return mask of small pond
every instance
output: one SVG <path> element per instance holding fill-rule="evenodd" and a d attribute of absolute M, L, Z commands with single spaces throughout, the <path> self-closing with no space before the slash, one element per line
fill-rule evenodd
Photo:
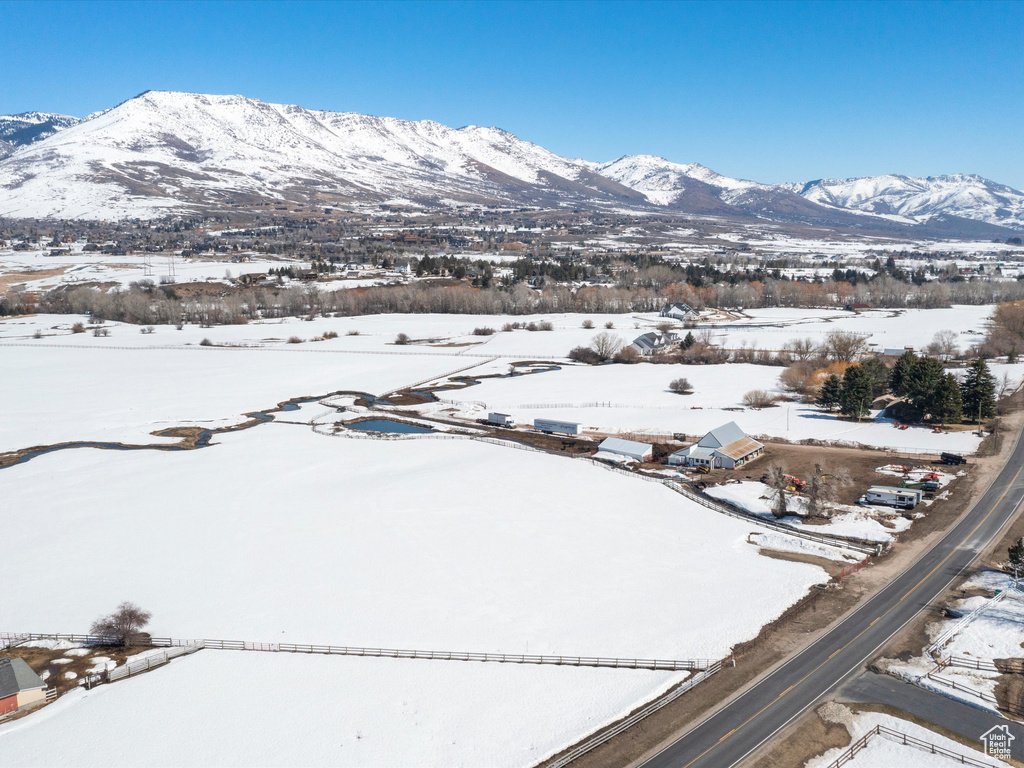
<path fill-rule="evenodd" d="M 428 427 L 396 421 L 388 419 L 370 419 L 348 424 L 349 428 L 363 431 L 391 433 L 416 434 L 422 434 L 431 433 L 433 430 Z"/>

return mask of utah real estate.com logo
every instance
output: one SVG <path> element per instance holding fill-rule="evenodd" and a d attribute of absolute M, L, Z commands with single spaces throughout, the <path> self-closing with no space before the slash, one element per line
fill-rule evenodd
<path fill-rule="evenodd" d="M 999 759 L 1010 759 L 1011 755 L 1011 743 L 1015 738 L 1010 732 L 1008 725 L 1003 724 L 994 727 L 981 736 L 981 740 L 984 745 L 984 750 L 986 755 Z"/>

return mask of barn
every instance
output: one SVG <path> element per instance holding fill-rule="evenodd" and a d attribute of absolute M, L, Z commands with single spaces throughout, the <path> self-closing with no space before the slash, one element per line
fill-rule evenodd
<path fill-rule="evenodd" d="M 607 453 L 642 462 L 650 461 L 653 456 L 653 445 L 620 438 L 610 437 L 602 441 L 598 447 L 598 453 Z"/>
<path fill-rule="evenodd" d="M 46 697 L 44 681 L 33 671 L 23 659 L 2 657 L 0 661 L 0 716 L 14 712 L 34 703 L 44 701 Z"/>
<path fill-rule="evenodd" d="M 709 469 L 720 468 L 734 469 L 760 456 L 764 449 L 764 445 L 746 435 L 733 421 L 710 431 L 695 444 L 675 452 L 668 457 L 667 463 L 676 466 L 698 467 L 703 466 Z"/>

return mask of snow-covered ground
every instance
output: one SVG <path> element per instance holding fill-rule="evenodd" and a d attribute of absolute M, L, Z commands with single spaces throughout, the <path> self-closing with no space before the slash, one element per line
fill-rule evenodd
<path fill-rule="evenodd" d="M 798 515 L 806 513 L 806 498 L 794 497 L 788 500 L 790 509 L 798 513 L 782 519 L 784 523 L 808 532 L 848 537 L 883 543 L 891 542 L 897 533 L 910 527 L 911 521 L 890 508 L 838 505 L 827 523 L 808 524 Z M 751 513 L 774 519 L 771 511 L 774 491 L 763 483 L 756 481 L 743 481 L 706 488 L 706 493 L 715 498 L 727 501 Z"/>
<path fill-rule="evenodd" d="M 461 440 L 354 440 L 321 436 L 298 424 L 272 424 L 217 437 L 218 445 L 189 452 L 108 452 L 81 450 L 47 455 L 3 471 L 5 509 L 37 511 L 13 518 L 5 531 L 12 571 L 25 568 L 26 589 L 11 575 L 0 599 L 0 614 L 17 631 L 79 631 L 121 599 L 134 599 L 153 611 L 156 635 L 516 652 L 719 658 L 735 643 L 749 638 L 825 575 L 820 568 L 765 559 L 745 540 L 751 526 L 698 506 L 659 485 L 623 477 L 583 462 Z M 57 555 L 62 567 L 38 570 L 29 565 L 43 555 Z M 90 541 L 119 556 L 97 558 Z M 125 593 L 124 573 L 133 573 L 130 594 Z M 725 603 L 738 607 L 725 614 L 714 608 Z M 745 587 L 754 580 L 761 584 L 755 595 Z M 718 577 L 727 562 L 730 578 Z M 47 533 L 39 537 L 41 513 Z"/>
<path fill-rule="evenodd" d="M 830 721 L 842 723 L 851 734 L 852 741 L 856 741 L 878 725 L 936 746 L 947 751 L 989 764 L 996 768 L 1009 768 L 1008 764 L 987 756 L 960 743 L 909 721 L 881 713 L 865 712 L 854 713 L 842 705 L 831 703 L 821 708 Z M 915 768 L 950 768 L 961 761 L 944 755 L 932 753 L 925 748 L 901 744 L 893 738 L 880 734 L 870 737 L 867 747 L 858 752 L 849 764 L 857 768 L 893 768 L 897 766 L 911 766 Z M 830 750 L 805 763 L 805 768 L 825 768 L 847 751 L 848 746 Z"/>
<path fill-rule="evenodd" d="M 71 766 L 103 768 L 110 766 L 419 766 L 441 768 L 452 766 L 531 766 L 578 738 L 584 732 L 627 713 L 634 702 L 669 684 L 671 674 L 640 671 L 317 656 L 205 650 L 135 678 L 66 695 L 36 715 L 0 727 L 0 766 Z"/>
<path fill-rule="evenodd" d="M 701 507 L 656 484 L 607 472 L 592 464 L 463 440 L 355 440 L 322 436 L 299 424 L 272 424 L 217 437 L 218 445 L 186 453 L 76 451 L 52 454 L 3 470 L 6 562 L 9 571 L 0 599 L 0 612 L 11 631 L 80 631 L 125 598 L 153 611 L 152 632 L 159 635 L 449 650 L 671 658 L 722 658 L 737 643 L 749 639 L 826 576 L 819 567 L 764 557 L 746 537 L 752 526 Z M 410 672 L 414 692 L 437 689 L 419 728 L 409 731 L 392 709 L 404 695 L 382 696 L 393 680 L 386 664 L 360 666 L 330 690 L 352 689 L 366 699 L 359 716 L 385 758 L 369 762 L 406 765 L 410 740 L 438 733 L 455 746 L 488 744 L 491 751 L 457 759 L 441 750 L 435 764 L 528 764 L 657 694 L 683 675 L 617 678 L 584 672 L 579 681 L 538 667 L 520 667 L 510 683 L 501 667 L 458 665 Z M 237 685 L 262 679 L 264 672 L 227 670 L 204 675 L 256 706 L 275 713 L 283 696 L 261 686 L 262 698 L 237 694 Z M 334 730 L 306 728 L 313 753 L 333 761 Z M 124 707 L 158 713 L 166 705 L 143 690 Z M 491 736 L 502 717 L 515 734 L 536 732 L 535 740 Z M 316 661 L 318 674 L 296 673 L 301 692 L 336 658 Z M 45 756 L 76 749 L 76 739 L 61 736 Z M 495 690 L 505 702 L 496 712 L 489 704 Z M 542 703 L 538 691 L 565 702 Z M 550 714 L 548 730 L 533 726 Z M 33 567 L 47 557 L 54 567 Z M 438 717 L 448 730 L 432 728 Z"/>
<path fill-rule="evenodd" d="M 954 656 L 981 661 L 983 666 L 995 659 L 1024 659 L 1024 594 L 1013 587 L 1013 577 L 1000 572 L 984 570 L 964 584 L 964 589 L 984 589 L 991 595 L 997 592 L 1002 593 L 998 600 L 984 594 L 957 600 L 956 609 L 962 618 L 978 611 L 965 623 L 960 617 L 948 618 L 928 626 L 929 639 L 934 643 L 940 641 L 949 630 L 958 629 L 934 651 L 943 658 Z M 994 696 L 999 672 L 952 665 L 935 672 L 935 659 L 925 651 L 918 656 L 907 661 L 891 660 L 886 663 L 888 673 L 911 681 L 947 696 L 995 711 L 996 705 L 982 697 L 971 695 L 970 690 Z M 943 679 L 954 681 L 969 690 L 957 689 L 943 683 Z M 939 679 L 927 677 L 929 671 L 937 674 Z"/>
<path fill-rule="evenodd" d="M 536 418 L 550 418 L 576 422 L 598 431 L 661 435 L 684 434 L 696 437 L 733 420 L 747 433 L 796 441 L 810 439 L 904 449 L 974 453 L 981 440 L 971 432 L 934 433 L 930 427 L 916 427 L 895 431 L 893 420 L 878 416 L 863 422 L 851 422 L 811 405 L 785 402 L 776 407 L 761 409 L 745 408 L 742 403 L 744 394 L 756 388 L 781 393 L 778 378 L 782 368 L 747 364 L 699 365 L 662 365 L 643 363 L 635 365 L 565 366 L 561 370 L 513 378 L 485 380 L 478 385 L 443 394 L 444 398 L 464 403 L 462 414 L 477 419 L 489 409 L 512 414 L 519 424 L 530 424 Z M 667 389 L 670 382 L 681 377 L 688 379 L 694 390 L 692 395 L 680 396 Z"/>

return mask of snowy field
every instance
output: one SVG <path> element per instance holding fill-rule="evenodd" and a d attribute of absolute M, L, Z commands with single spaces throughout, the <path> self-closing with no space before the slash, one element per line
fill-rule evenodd
<path fill-rule="evenodd" d="M 979 751 L 906 720 L 875 712 L 862 712 L 855 714 L 843 705 L 829 704 L 829 720 L 842 723 L 850 732 L 853 741 L 857 740 L 877 725 L 902 733 L 956 754 L 989 764 L 995 768 L 1009 768 L 1008 764 L 984 755 Z M 866 748 L 858 752 L 854 759 L 847 764 L 857 768 L 894 768 L 901 765 L 910 768 L 950 768 L 961 761 L 939 754 L 933 754 L 925 749 L 899 743 L 883 735 L 875 735 L 870 739 Z M 848 747 L 833 749 L 807 762 L 804 768 L 826 768 L 836 759 L 847 751 Z"/>
<path fill-rule="evenodd" d="M 356 440 L 319 436 L 301 425 L 273 424 L 218 437 L 219 445 L 190 452 L 105 452 L 85 449 L 48 455 L 3 471 L 4 509 L 36 512 L 14 516 L 5 530 L 11 573 L 25 573 L 24 590 L 11 575 L 0 599 L 0 616 L 17 631 L 79 631 L 120 599 L 134 599 L 153 611 L 155 635 L 440 649 L 672 658 L 721 658 L 734 643 L 748 639 L 825 575 L 818 567 L 763 558 L 745 539 L 751 525 L 707 510 L 656 484 L 625 478 L 583 462 L 460 440 Z M 58 556 L 62 567 L 40 571 L 30 566 L 41 556 Z M 119 557 L 98 559 L 87 541 L 98 541 Z M 714 610 L 721 604 L 736 606 L 725 615 Z M 755 594 L 745 587 L 754 580 L 762 585 Z M 716 576 L 728 562 L 729 579 Z M 123 574 L 133 574 L 127 593 Z"/>
<path fill-rule="evenodd" d="M 125 598 L 152 610 L 154 635 L 448 650 L 670 658 L 722 658 L 827 577 L 820 567 L 761 556 L 757 544 L 747 542 L 750 524 L 712 512 L 656 485 L 610 473 L 591 464 L 462 440 L 355 440 L 319 436 L 303 425 L 272 424 L 220 437 L 213 447 L 182 453 L 67 451 L 3 470 L 7 578 L 0 599 L 6 631 L 80 631 Z M 312 697 L 314 712 L 325 695 L 359 712 L 339 735 L 344 744 L 361 728 L 369 744 L 351 748 L 361 764 L 408 764 L 413 749 L 417 765 L 529 765 L 656 695 L 684 675 L 551 671 L 541 667 L 417 663 L 354 663 L 342 659 L 298 660 L 279 654 L 199 673 L 208 684 L 227 685 L 241 715 L 218 715 L 226 734 L 242 727 L 269 739 L 263 718 L 245 714 L 258 708 L 281 718 L 271 701 L 326 684 L 328 664 L 342 676 Z M 177 694 L 158 688 L 181 669 L 215 663 L 220 652 L 206 651 L 127 685 L 119 683 L 62 714 L 63 703 L 31 719 L 64 735 L 25 763 L 33 730 L 0 739 L 0 764 L 76 763 L 79 734 L 119 711 L 147 713 L 131 720 L 140 742 L 191 687 L 185 678 Z M 308 727 L 301 747 L 310 762 L 337 763 L 336 731 Z M 175 764 L 177 753 L 138 746 L 121 753 L 132 764 Z M 183 728 L 204 716 L 201 708 L 178 716 Z M 252 762 L 245 747 L 234 764 Z M 277 738 L 289 726 L 275 718 Z M 37 568 L 41 557 L 60 567 Z"/>
<path fill-rule="evenodd" d="M 0 728 L 0 767 L 75 766 L 82 768 L 201 765 L 218 766 L 417 766 L 439 768 L 484 766 L 526 768 L 559 750 L 585 732 L 627 713 L 633 703 L 668 685 L 669 674 L 643 671 L 314 656 L 205 650 L 133 679 L 66 695 L 39 713 Z"/>
<path fill-rule="evenodd" d="M 745 408 L 742 403 L 744 393 L 756 388 L 781 393 L 778 378 L 783 368 L 748 364 L 698 365 L 642 365 L 565 366 L 561 370 L 514 378 L 485 380 L 478 385 L 442 394 L 445 398 L 463 403 L 461 411 L 466 417 L 479 418 L 490 409 L 512 414 L 520 424 L 528 424 L 538 417 L 578 422 L 594 431 L 660 435 L 684 434 L 696 437 L 733 420 L 748 434 L 796 441 L 810 439 L 910 450 L 950 451 L 973 454 L 981 440 L 971 432 L 934 433 L 930 427 L 912 427 L 897 431 L 892 420 L 877 415 L 863 422 L 850 422 L 810 404 L 788 403 L 765 409 Z M 692 395 L 680 396 L 667 389 L 670 382 L 679 377 L 687 378 L 695 390 Z"/>

